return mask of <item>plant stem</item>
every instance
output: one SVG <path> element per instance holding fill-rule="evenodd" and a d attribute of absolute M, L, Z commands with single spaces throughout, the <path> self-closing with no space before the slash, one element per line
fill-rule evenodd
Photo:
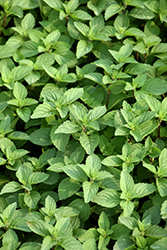
<path fill-rule="evenodd" d="M 159 122 L 158 131 L 158 138 L 161 138 L 160 133 L 161 123 L 162 121 Z"/>
<path fill-rule="evenodd" d="M 108 107 L 109 96 L 111 92 L 112 91 L 108 90 L 106 102 L 106 108 L 108 108 Z"/>
<path fill-rule="evenodd" d="M 7 19 L 8 15 L 6 15 L 5 11 L 4 13 L 6 16 L 3 17 L 2 29 L 3 27 L 4 29 L 6 22 L 6 17 Z M 3 37 L 4 35 L 3 30 L 2 32 L 0 29 L 0 35 L 1 33 Z"/>

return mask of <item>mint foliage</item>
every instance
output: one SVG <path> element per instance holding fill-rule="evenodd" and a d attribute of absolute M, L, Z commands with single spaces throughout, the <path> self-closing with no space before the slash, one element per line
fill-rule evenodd
<path fill-rule="evenodd" d="M 167 25 L 167 0 L 161 0 L 54 0 L 0 0 L 0 168 L 0 249 L 5 250 L 103 250 L 112 249 L 116 250 L 135 249 L 142 250 L 167 249 L 167 131 L 167 41 L 166 37 Z"/>

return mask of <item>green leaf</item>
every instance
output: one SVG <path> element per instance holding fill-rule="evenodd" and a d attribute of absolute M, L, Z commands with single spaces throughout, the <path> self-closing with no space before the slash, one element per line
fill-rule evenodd
<path fill-rule="evenodd" d="M 128 28 L 129 24 L 129 19 L 126 15 L 122 14 L 118 15 L 114 22 L 114 27 L 118 33 L 122 33 L 121 34 Z"/>
<path fill-rule="evenodd" d="M 166 81 L 163 80 L 159 78 L 153 78 L 155 79 L 150 79 L 145 82 L 141 89 L 143 91 L 145 91 L 151 94 L 158 95 L 160 95 L 166 92 L 167 92 L 167 86 Z"/>
<path fill-rule="evenodd" d="M 54 56 L 54 54 L 52 53 L 46 53 L 42 54 L 38 56 L 36 61 L 34 65 L 35 68 L 39 70 L 43 70 L 43 65 L 47 65 L 51 66 L 54 62 L 55 61 Z"/>
<path fill-rule="evenodd" d="M 124 194 L 127 199 L 131 199 L 131 197 L 132 197 L 135 190 L 133 189 L 135 189 L 135 185 L 133 179 L 129 173 L 125 171 L 122 171 L 121 173 L 120 186 L 123 193 L 123 197 L 124 196 Z"/>
<path fill-rule="evenodd" d="M 108 218 L 105 212 L 102 212 L 99 217 L 98 222 L 99 227 L 105 231 L 107 231 L 110 227 L 110 223 Z"/>
<path fill-rule="evenodd" d="M 131 63 L 125 68 L 125 72 L 132 75 L 138 75 L 142 74 L 147 70 L 145 65 L 140 63 Z"/>
<path fill-rule="evenodd" d="M 3 238 L 2 242 L 3 240 L 3 246 L 9 247 L 8 246 L 11 241 L 16 242 L 18 242 L 18 238 L 17 235 L 14 230 L 10 229 L 8 229 L 8 231 L 4 234 Z"/>
<path fill-rule="evenodd" d="M 37 71 L 31 71 L 25 78 L 24 76 L 25 81 L 30 85 L 36 82 L 40 79 L 41 76 L 39 72 Z"/>
<path fill-rule="evenodd" d="M 36 55 L 39 54 L 38 49 L 38 44 L 36 42 L 32 41 L 28 40 L 30 41 L 25 41 L 22 46 L 21 45 L 20 52 L 26 57 L 31 57 Z"/>
<path fill-rule="evenodd" d="M 152 193 L 156 191 L 156 187 L 152 184 L 144 183 L 137 183 L 139 184 L 135 184 L 135 187 L 136 197 L 139 198 L 143 197 Z"/>
<path fill-rule="evenodd" d="M 35 144 L 38 145 L 43 146 L 47 146 L 52 144 L 50 138 L 50 128 L 44 127 L 45 128 L 41 128 L 36 130 L 32 133 L 30 135 L 30 141 Z"/>
<path fill-rule="evenodd" d="M 85 203 L 86 203 L 90 202 L 97 192 L 99 188 L 97 184 L 93 182 L 90 182 L 87 181 L 83 182 L 83 187 L 84 199 Z"/>
<path fill-rule="evenodd" d="M 101 168 L 101 162 L 98 156 L 94 154 L 90 155 L 89 155 L 86 160 L 86 165 L 89 169 L 90 174 L 88 175 L 92 177 L 96 176 L 96 175 L 99 171 Z"/>
<path fill-rule="evenodd" d="M 45 200 L 45 206 L 46 207 L 42 208 L 42 212 L 43 211 L 50 216 L 51 216 L 55 213 L 56 209 L 56 203 L 54 199 L 50 196 L 48 195 Z"/>
<path fill-rule="evenodd" d="M 152 249 L 161 250 L 166 250 L 167 241 L 167 237 L 165 237 L 161 239 L 154 242 L 151 246 Z"/>
<path fill-rule="evenodd" d="M 99 142 L 99 136 L 96 134 L 91 134 L 90 136 L 86 135 L 88 134 L 82 133 L 79 139 L 80 142 L 82 146 L 85 150 L 87 154 L 91 155 L 93 153 Z"/>
<path fill-rule="evenodd" d="M 26 97 L 28 93 L 27 90 L 24 85 L 19 82 L 15 82 L 14 86 L 13 93 L 16 99 L 20 100 L 24 100 Z"/>
<path fill-rule="evenodd" d="M 100 107 L 96 107 L 88 112 L 88 119 L 92 121 L 96 120 L 101 117 L 105 112 L 106 114 L 107 108 L 106 110 L 106 106 L 98 106 Z"/>
<path fill-rule="evenodd" d="M 13 131 L 15 132 L 10 133 L 8 136 L 9 139 L 14 140 L 29 140 L 29 135 L 26 134 L 26 133 L 18 131 Z"/>
<path fill-rule="evenodd" d="M 24 122 L 28 122 L 29 118 L 30 120 L 31 111 L 28 107 L 25 107 L 21 108 L 17 108 L 16 111 L 18 115 Z"/>
<path fill-rule="evenodd" d="M 72 196 L 74 194 L 80 189 L 80 185 L 79 182 L 73 179 L 66 177 L 68 178 L 63 179 L 60 183 L 58 188 L 58 192 L 60 200 L 63 200 L 67 198 Z"/>
<path fill-rule="evenodd" d="M 101 0 L 94 2 L 96 1 L 90 0 L 89 2 L 88 0 L 87 7 L 93 11 L 96 16 L 99 16 L 101 12 L 105 9 L 106 3 L 106 1 L 105 0 Z"/>
<path fill-rule="evenodd" d="M 102 15 L 101 15 L 94 17 L 90 22 L 90 28 L 91 28 L 89 32 L 90 37 L 94 38 L 95 35 L 95 38 L 97 34 L 101 34 L 98 32 L 101 32 L 103 30 L 104 26 L 104 20 Z"/>
<path fill-rule="evenodd" d="M 158 178 L 156 180 L 156 184 L 160 195 L 162 196 L 160 197 L 165 197 L 167 194 L 167 180 L 163 178 Z"/>
<path fill-rule="evenodd" d="M 75 124 L 68 120 L 66 121 L 62 124 L 56 129 L 55 134 L 63 133 L 67 134 L 76 133 L 80 128 L 79 126 Z"/>
<path fill-rule="evenodd" d="M 75 239 L 75 238 L 71 236 L 72 237 L 61 238 L 63 239 L 61 239 L 59 244 L 65 249 L 68 250 L 72 250 L 76 249 L 79 250 L 83 250 L 83 248 L 80 242 Z"/>
<path fill-rule="evenodd" d="M 45 236 L 47 237 L 44 237 L 41 247 L 41 250 L 49 250 L 58 242 L 54 240 L 53 237 L 49 236 Z"/>
<path fill-rule="evenodd" d="M 128 228 L 132 230 L 136 227 L 138 226 L 137 220 L 133 217 L 125 217 L 121 216 L 120 215 L 119 220 L 121 223 L 122 224 L 126 226 Z"/>
<path fill-rule="evenodd" d="M 166 177 L 167 173 L 167 168 L 166 170 L 167 162 L 167 157 L 166 159 L 167 154 L 167 150 L 165 147 L 161 152 L 159 159 L 159 163 L 158 174 L 159 175 Z"/>
<path fill-rule="evenodd" d="M 19 168 L 16 173 L 16 175 L 20 183 L 21 182 L 24 186 L 28 180 L 29 176 L 33 173 L 33 171 L 30 164 L 22 164 Z"/>
<path fill-rule="evenodd" d="M 165 53 L 167 50 L 167 44 L 165 43 L 161 43 L 156 45 L 152 48 L 151 53 L 152 54 L 156 54 Z"/>
<path fill-rule="evenodd" d="M 46 117 L 53 115 L 56 113 L 56 110 L 53 110 L 52 106 L 47 103 L 43 103 L 43 104 L 38 105 L 31 116 L 32 119 L 34 119 Z"/>
<path fill-rule="evenodd" d="M 85 173 L 79 166 L 75 165 L 68 165 L 62 168 L 65 173 L 70 177 L 78 181 L 83 182 L 87 180 L 87 175 Z"/>
<path fill-rule="evenodd" d="M 167 233 L 165 229 L 156 225 L 154 225 L 152 226 L 147 229 L 146 228 L 145 235 L 153 238 L 157 238 L 166 237 L 167 235 Z"/>
<path fill-rule="evenodd" d="M 167 217 L 167 201 L 166 200 L 162 203 L 161 212 L 162 219 L 166 219 Z"/>
<path fill-rule="evenodd" d="M 58 220 L 55 226 L 56 232 L 60 233 L 61 237 L 73 236 L 72 235 L 72 227 L 70 223 L 70 218 L 68 217 L 64 218 L 62 218 L 58 219 Z M 71 212 L 71 207 L 70 210 Z"/>
<path fill-rule="evenodd" d="M 55 44 L 55 42 L 59 39 L 60 35 L 60 34 L 59 30 L 56 30 L 47 35 L 46 39 L 43 40 L 45 44 L 45 46 Z"/>
<path fill-rule="evenodd" d="M 121 166 L 123 162 L 119 157 L 112 155 L 114 156 L 109 156 L 105 158 L 102 162 L 102 164 L 104 164 L 106 166 Z"/>
<path fill-rule="evenodd" d="M 12 71 L 12 75 L 14 80 L 16 81 L 20 80 L 25 77 L 32 71 L 32 67 L 30 66 L 23 66 L 19 65 L 21 66 L 15 67 Z"/>
<path fill-rule="evenodd" d="M 70 0 L 66 5 L 66 9 L 67 13 L 73 12 L 76 8 L 77 10 L 77 8 L 79 5 L 79 0 Z"/>
<path fill-rule="evenodd" d="M 151 121 L 144 122 L 144 123 L 138 126 L 137 125 L 135 129 L 130 131 L 130 134 L 134 137 L 137 142 L 141 141 L 144 137 L 153 132 L 158 126 L 158 124 L 151 120 Z"/>
<path fill-rule="evenodd" d="M 0 59 L 7 58 L 13 56 L 14 52 L 15 52 L 16 48 L 8 46 L 9 45 L 0 45 Z"/>
<path fill-rule="evenodd" d="M 32 173 L 29 177 L 28 182 L 31 184 L 37 184 L 43 182 L 48 179 L 49 175 L 45 173 L 39 172 L 36 172 Z"/>
<path fill-rule="evenodd" d="M 24 201 L 27 206 L 32 209 L 35 209 L 37 206 L 37 204 L 41 197 L 39 193 L 37 191 L 33 191 L 29 193 L 26 193 L 24 196 Z"/>
<path fill-rule="evenodd" d="M 35 221 L 31 221 L 27 222 L 28 226 L 34 233 L 44 237 L 48 235 L 49 237 L 50 233 L 48 229 L 48 224 L 42 220 L 37 220 Z"/>
<path fill-rule="evenodd" d="M 80 220 L 84 222 L 85 221 L 89 218 L 90 210 L 90 205 L 85 203 L 83 199 L 76 199 L 74 200 L 67 206 L 72 207 L 78 210 L 79 212 L 80 210 L 80 212 L 79 216 Z"/>
<path fill-rule="evenodd" d="M 96 73 L 89 73 L 84 75 L 84 77 L 89 79 L 97 83 L 102 84 L 102 80 L 103 76 L 101 73 L 94 72 Z"/>
<path fill-rule="evenodd" d="M 162 108 L 161 102 L 156 99 L 155 97 L 148 95 L 147 95 L 145 100 L 146 100 L 147 103 L 152 111 L 156 111 L 159 112 Z"/>
<path fill-rule="evenodd" d="M 110 237 L 109 236 L 105 236 L 101 235 L 99 236 L 98 249 L 100 250 L 104 249 L 104 246 L 105 248 L 108 244 L 110 240 Z"/>
<path fill-rule="evenodd" d="M 83 249 L 85 250 L 89 249 L 94 250 L 98 249 L 97 248 L 96 242 L 94 238 L 90 239 L 89 239 L 83 243 Z"/>
<path fill-rule="evenodd" d="M 1 191 L 0 195 L 7 193 L 11 193 L 16 192 L 22 188 L 20 184 L 18 182 L 14 181 L 10 181 L 9 183 L 5 184 Z"/>
<path fill-rule="evenodd" d="M 44 0 L 45 4 L 46 3 L 52 8 L 58 11 L 64 10 L 63 4 L 60 0 L 56 0 L 56 2 L 53 0 Z"/>
<path fill-rule="evenodd" d="M 17 207 L 17 203 L 15 202 L 13 203 L 8 205 L 5 209 L 2 214 L 2 218 L 4 222 L 5 223 L 10 220 L 11 220 Z"/>
<path fill-rule="evenodd" d="M 155 16 L 155 15 L 152 11 L 148 9 L 138 8 L 134 8 L 130 11 L 129 15 L 135 18 L 145 20 L 150 20 L 154 18 Z"/>
<path fill-rule="evenodd" d="M 35 25 L 35 20 L 34 16 L 30 13 L 29 13 L 25 15 L 21 22 L 21 24 L 22 28 L 26 31 L 28 31 L 32 29 L 33 29 L 33 28 Z"/>
<path fill-rule="evenodd" d="M 117 4 L 112 4 L 106 9 L 105 14 L 105 20 L 107 20 L 111 17 L 123 9 Z"/>
<path fill-rule="evenodd" d="M 120 197 L 118 192 L 112 189 L 108 190 L 104 190 L 96 194 L 92 201 L 103 207 L 112 208 L 117 206 L 120 202 Z"/>
<path fill-rule="evenodd" d="M 116 250 L 126 250 L 124 249 L 129 250 L 135 250 L 135 244 L 133 240 L 129 237 L 127 236 L 122 236 L 124 237 L 120 237 L 116 242 L 113 249 Z"/>
<path fill-rule="evenodd" d="M 81 32 L 82 35 L 83 33 L 83 36 L 87 37 L 89 32 L 89 27 L 85 24 L 81 22 L 74 22 L 75 27 Z M 87 42 L 85 40 L 81 40 L 83 43 L 84 41 Z"/>
<path fill-rule="evenodd" d="M 70 135 L 68 134 L 61 133 L 57 134 L 53 133 L 55 132 L 55 127 L 53 127 L 51 131 L 50 138 L 51 136 L 51 140 L 54 146 L 60 151 L 65 152 L 66 148 L 67 145 L 70 137 Z"/>
<path fill-rule="evenodd" d="M 83 95 L 83 88 L 70 88 L 69 90 L 65 92 L 64 97 L 63 103 L 61 104 L 64 104 L 62 105 L 67 104 L 65 105 L 70 104 L 75 101 Z"/>
<path fill-rule="evenodd" d="M 90 52 L 93 48 L 93 46 L 92 42 L 84 40 L 80 40 L 77 45 L 77 49 L 76 53 L 77 59 L 78 59 L 83 56 Z"/>
<path fill-rule="evenodd" d="M 77 10 L 73 12 L 70 16 L 75 19 L 87 20 L 91 20 L 92 18 L 93 17 L 86 12 L 82 10 Z"/>
<path fill-rule="evenodd" d="M 21 7 L 19 6 L 13 6 L 9 9 L 9 13 L 14 15 L 20 18 L 23 18 L 23 11 Z"/>

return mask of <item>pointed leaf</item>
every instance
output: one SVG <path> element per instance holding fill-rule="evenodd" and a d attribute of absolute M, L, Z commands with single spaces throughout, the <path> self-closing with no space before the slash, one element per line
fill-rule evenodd
<path fill-rule="evenodd" d="M 85 203 L 86 203 L 90 202 L 97 192 L 99 188 L 97 184 L 93 182 L 94 183 L 86 181 L 83 183 L 83 187 L 84 199 Z"/>

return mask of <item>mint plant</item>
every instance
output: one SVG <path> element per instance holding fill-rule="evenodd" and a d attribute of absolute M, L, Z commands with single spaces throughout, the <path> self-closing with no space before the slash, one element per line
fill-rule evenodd
<path fill-rule="evenodd" d="M 21 0 L 0 0 L 0 164 L 1 168 L 0 179 L 0 249 L 5 250 L 41 250 L 87 250 L 91 249 L 105 250 L 110 249 L 119 250 L 134 249 L 152 250 L 157 249 L 166 250 L 167 238 L 166 222 L 167 218 L 167 173 L 166 169 L 167 157 L 167 75 L 167 43 L 166 39 L 167 19 L 167 0 L 72 0 L 68 1 L 62 0 Z"/>

